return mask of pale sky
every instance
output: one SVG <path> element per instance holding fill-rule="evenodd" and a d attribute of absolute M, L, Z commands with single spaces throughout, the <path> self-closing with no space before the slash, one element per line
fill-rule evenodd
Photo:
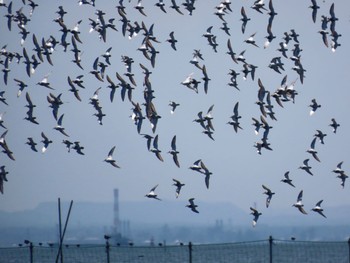
<path fill-rule="evenodd" d="M 0 103 L 0 110 L 7 130 L 6 141 L 16 160 L 12 161 L 4 154 L 0 155 L 0 166 L 5 164 L 8 182 L 4 182 L 4 194 L 0 196 L 0 210 L 13 211 L 32 208 L 45 201 L 56 201 L 58 197 L 64 200 L 103 202 L 112 202 L 114 188 L 119 188 L 120 200 L 145 201 L 145 196 L 152 187 L 158 184 L 156 192 L 161 199 L 176 199 L 172 178 L 176 178 L 185 184 L 178 199 L 185 207 L 189 198 L 194 197 L 200 208 L 200 201 L 221 201 L 230 202 L 250 213 L 249 206 L 255 206 L 266 214 L 272 209 L 285 208 L 295 210 L 294 216 L 303 217 L 293 206 L 300 190 L 304 191 L 303 203 L 308 211 L 322 198 L 324 208 L 350 204 L 348 181 L 343 189 L 333 170 L 341 160 L 346 174 L 350 168 L 348 135 L 350 131 L 348 115 L 350 94 L 348 86 L 349 53 L 347 48 L 350 40 L 348 33 L 350 2 L 340 1 L 335 2 L 336 31 L 342 35 L 339 39 L 340 47 L 334 52 L 325 46 L 320 35 L 322 14 L 328 17 L 332 1 L 320 1 L 316 23 L 312 22 L 310 1 L 273 1 L 276 14 L 271 29 L 276 37 L 267 49 L 263 47 L 269 15 L 264 9 L 262 15 L 251 8 L 254 1 L 231 1 L 232 13 L 228 9 L 224 17 L 230 28 L 230 37 L 221 29 L 222 21 L 214 13 L 220 1 L 196 1 L 192 17 L 184 8 L 182 1 L 176 0 L 184 16 L 170 8 L 170 1 L 165 1 L 166 14 L 154 5 L 157 1 L 142 1 L 147 18 L 134 9 L 137 1 L 125 1 L 127 17 L 131 22 L 144 23 L 148 28 L 154 23 L 153 34 L 161 43 L 152 43 L 157 52 L 155 67 L 138 51 L 144 37 L 142 32 L 131 40 L 122 35 L 120 17 L 115 7 L 119 1 L 96 1 L 96 7 L 85 5 L 79 6 L 77 1 L 39 1 L 26 27 L 30 33 L 21 47 L 18 27 L 14 21 L 10 32 L 7 27 L 6 8 L 0 7 L 1 26 L 1 46 L 7 45 L 6 51 L 22 54 L 25 47 L 30 57 L 35 54 L 32 38 L 34 32 L 40 44 L 52 35 L 60 42 L 61 36 L 60 27 L 53 20 L 60 5 L 65 9 L 64 23 L 70 30 L 80 19 L 80 38 L 83 44 L 77 43 L 82 52 L 82 70 L 72 63 L 74 56 L 70 45 L 66 53 L 59 44 L 52 55 L 52 67 L 45 58 L 31 77 L 27 76 L 23 60 L 18 64 L 14 61 L 9 65 L 8 84 L 1 80 L 0 91 L 4 91 L 7 105 Z M 158 142 L 164 162 L 159 161 L 153 153 L 147 150 L 146 139 L 139 135 L 131 118 L 132 106 L 128 99 L 122 100 L 118 89 L 112 104 L 109 99 L 108 81 L 100 82 L 90 72 L 95 58 L 101 55 L 111 46 L 111 65 L 106 68 L 106 74 L 117 84 L 116 71 L 128 81 L 121 56 L 126 55 L 134 59 L 132 70 L 137 85 L 133 91 L 133 101 L 143 104 L 143 76 L 140 62 L 152 72 L 150 79 L 154 93 L 153 102 L 161 118 L 153 135 L 149 120 L 145 119 L 140 133 L 159 137 Z M 263 149 L 260 156 L 253 145 L 261 139 L 262 133 L 255 135 L 252 117 L 259 119 L 261 114 L 258 105 L 258 78 L 263 83 L 266 90 L 273 93 L 287 74 L 287 84 L 296 80 L 295 89 L 298 93 L 294 102 L 285 102 L 281 108 L 271 97 L 277 121 L 265 118 L 272 127 L 267 138 L 273 151 Z M 293 29 L 298 34 L 301 51 L 301 63 L 306 71 L 303 85 L 293 68 L 294 62 L 277 51 L 285 33 Z M 108 29 L 106 43 L 99 39 L 97 32 L 89 33 L 89 18 L 96 20 L 95 10 L 103 10 L 105 20 L 112 18 L 119 32 Z M 235 53 L 243 52 L 247 62 L 257 66 L 255 80 L 242 78 L 243 63 L 233 63 L 226 51 L 229 38 Z M 59 115 L 64 114 L 63 125 L 70 138 L 53 129 L 56 123 L 46 98 L 50 92 L 56 96 L 62 93 Z M 210 79 L 208 94 L 204 94 L 201 70 L 189 63 L 195 48 L 200 50 Z M 213 140 L 203 133 L 203 128 L 194 121 L 201 110 L 205 114 L 213 104 Z M 317 129 L 326 133 L 324 146 L 318 140 L 315 147 L 321 162 L 317 162 L 307 151 Z M 88 101 L 100 86 L 99 101 L 105 116 L 101 126 L 93 114 L 97 112 Z M 80 103 L 69 90 L 68 75 L 73 79 L 82 74 L 86 89 L 79 88 Z M 188 169 L 199 158 L 211 172 L 209 190 L 205 186 L 204 175 Z M 26 121 L 26 91 L 30 94 L 39 126 Z M 84 148 L 84 157 L 72 150 L 69 154 L 62 141 L 62 140 L 79 141 Z M 238 101 L 241 129 L 236 133 L 228 123 Z M 200 81 L 198 94 L 181 84 L 191 72 L 195 79 Z M 180 168 L 175 165 L 169 152 L 174 134 L 177 138 Z M 202 36 L 211 25 L 218 44 L 216 53 L 208 44 L 207 39 Z M 268 67 L 272 57 L 281 57 L 285 69 L 279 74 Z M 228 85 L 230 68 L 240 73 L 237 80 L 240 91 Z M 265 205 L 262 183 L 275 192 L 268 209 Z M 250 19 L 243 35 L 241 31 L 240 12 L 242 5 Z M 113 156 L 120 168 L 116 168 L 103 161 L 113 146 L 116 146 Z M 41 131 L 53 141 L 45 153 L 41 153 Z M 28 85 L 18 98 L 14 78 L 24 81 Z M 314 177 L 298 168 L 307 157 Z M 309 104 L 314 98 L 322 106 L 311 117 Z M 173 30 L 177 41 L 175 52 L 166 41 Z M 47 74 L 53 90 L 36 85 Z M 288 170 L 295 187 L 279 182 Z M 39 152 L 34 152 L 25 143 L 28 137 L 33 137 Z M 335 135 L 330 128 L 331 118 L 335 118 L 341 126 Z M 174 114 L 170 114 L 169 100 L 180 104 Z M 12 14 L 22 7 L 22 1 L 13 1 Z M 253 34 L 258 47 L 243 42 Z M 286 49 L 290 58 L 295 43 L 292 39 Z M 25 6 L 22 11 L 29 18 L 29 7 Z M 66 41 L 71 42 L 70 32 Z M 329 44 L 331 36 L 328 32 Z"/>

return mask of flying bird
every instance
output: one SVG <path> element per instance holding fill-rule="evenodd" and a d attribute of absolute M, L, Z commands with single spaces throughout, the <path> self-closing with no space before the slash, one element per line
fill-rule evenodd
<path fill-rule="evenodd" d="M 202 172 L 205 176 L 205 184 L 207 189 L 209 189 L 209 184 L 211 174 L 212 176 L 212 172 L 210 172 L 208 168 L 207 168 L 203 162 L 204 161 L 200 161 L 200 165 L 202 169 L 202 170 L 201 174 Z"/>
<path fill-rule="evenodd" d="M 175 0 L 171 0 L 172 5 L 169 7 L 175 10 L 177 12 L 182 15 L 185 15 L 181 12 L 180 8 L 181 7 L 177 5 Z"/>
<path fill-rule="evenodd" d="M 311 0 L 312 5 L 308 7 L 312 9 L 312 19 L 315 24 L 317 16 L 317 11 L 320 7 L 317 4 L 316 0 Z"/>
<path fill-rule="evenodd" d="M 117 146 L 113 146 L 109 152 L 108 151 L 108 155 L 106 159 L 103 160 L 108 163 L 117 168 L 121 168 L 119 167 L 121 166 L 117 165 L 116 160 L 113 159 L 113 154 L 116 147 Z"/>
<path fill-rule="evenodd" d="M 44 153 L 47 151 L 48 146 L 52 143 L 54 142 L 48 138 L 44 133 L 43 131 L 41 134 L 41 137 L 44 139 L 41 141 L 43 144 L 43 148 L 42 146 L 41 152 Z"/>
<path fill-rule="evenodd" d="M 314 115 L 317 109 L 321 107 L 321 105 L 317 103 L 316 99 L 312 99 L 311 104 L 309 106 L 311 109 L 309 115 L 310 113 L 310 116 Z"/>
<path fill-rule="evenodd" d="M 303 162 L 303 165 L 298 168 L 301 169 L 307 172 L 308 174 L 313 175 L 313 172 L 312 174 L 311 169 L 312 167 L 308 165 L 309 159 L 305 159 Z"/>
<path fill-rule="evenodd" d="M 338 127 L 341 125 L 339 124 L 338 124 L 336 120 L 334 119 L 336 118 L 332 118 L 331 120 L 331 124 L 328 125 L 330 126 L 334 129 L 332 129 L 334 134 L 335 132 L 336 134 Z"/>
<path fill-rule="evenodd" d="M 201 166 L 201 159 L 199 159 L 197 160 L 188 168 L 194 171 L 201 172 L 202 167 Z"/>
<path fill-rule="evenodd" d="M 142 0 L 138 0 L 138 2 L 136 6 L 134 8 L 139 11 L 142 15 L 147 16 L 145 12 L 144 11 L 144 7 L 142 5 Z"/>
<path fill-rule="evenodd" d="M 194 213 L 199 213 L 199 211 L 197 209 L 198 205 L 195 204 L 194 201 L 195 198 L 192 198 L 188 199 L 189 204 L 185 206 L 191 209 L 191 211 L 196 212 Z"/>
<path fill-rule="evenodd" d="M 317 151 L 315 149 L 315 145 L 317 138 L 315 137 L 312 141 L 310 145 L 310 148 L 306 151 L 309 153 L 313 156 L 313 158 L 319 162 L 320 162 L 320 160 L 318 156 L 317 155 Z"/>
<path fill-rule="evenodd" d="M 170 101 L 168 105 L 169 106 L 171 107 L 170 113 L 173 114 L 174 114 L 175 110 L 180 104 L 173 101 Z"/>
<path fill-rule="evenodd" d="M 47 88 L 53 90 L 53 89 L 50 85 L 49 81 L 48 80 L 49 74 L 45 75 L 43 79 L 36 84 Z"/>
<path fill-rule="evenodd" d="M 176 135 L 172 138 L 171 145 L 171 151 L 167 152 L 169 153 L 173 156 L 173 160 L 176 165 L 176 166 L 180 168 L 180 166 L 178 158 L 179 151 L 177 151 L 176 142 Z"/>
<path fill-rule="evenodd" d="M 285 171 L 284 177 L 281 181 L 281 182 L 291 185 L 292 187 L 296 187 L 295 186 L 292 182 L 292 181 L 289 176 L 289 172 L 290 173 L 288 170 L 286 173 Z"/>
<path fill-rule="evenodd" d="M 241 8 L 241 14 L 242 18 L 240 20 L 242 21 L 241 30 L 244 35 L 245 31 L 247 23 L 247 22 L 251 19 L 247 17 L 246 12 L 243 6 Z"/>
<path fill-rule="evenodd" d="M 57 125 L 53 128 L 58 131 L 64 135 L 68 137 L 70 136 L 65 132 L 65 128 L 62 125 L 63 118 L 64 114 L 62 114 L 59 118 L 57 122 Z"/>
<path fill-rule="evenodd" d="M 311 210 L 318 213 L 325 218 L 328 218 L 324 215 L 323 210 L 321 207 L 321 203 L 324 201 L 322 200 L 321 200 L 316 203 L 316 204 Z"/>
<path fill-rule="evenodd" d="M 37 143 L 35 143 L 32 137 L 28 137 L 27 140 L 29 140 L 25 143 L 30 146 L 31 150 L 35 152 L 38 152 L 36 148 Z"/>
<path fill-rule="evenodd" d="M 255 47 L 259 47 L 256 43 L 254 39 L 254 38 L 256 34 L 256 32 L 251 35 L 250 36 L 250 37 L 243 41 L 246 42 L 248 44 L 254 45 Z"/>
<path fill-rule="evenodd" d="M 275 193 L 270 190 L 269 188 L 264 185 L 262 185 L 263 189 L 265 190 L 264 194 L 267 195 L 266 202 L 266 207 L 268 208 L 270 204 L 271 199 L 272 197 Z"/>
<path fill-rule="evenodd" d="M 316 134 L 313 135 L 317 138 L 318 138 L 321 144 L 324 144 L 324 140 L 325 136 L 326 136 L 328 135 L 324 133 L 320 130 L 316 130 Z"/>
<path fill-rule="evenodd" d="M 159 150 L 158 145 L 158 134 L 154 137 L 153 142 L 153 147 L 149 150 L 154 153 L 159 160 L 163 162 L 164 161 L 162 156 L 161 154 L 161 150 Z"/>
<path fill-rule="evenodd" d="M 158 198 L 156 193 L 155 192 L 155 191 L 158 186 L 158 184 L 152 188 L 149 192 L 149 193 L 146 194 L 145 197 L 151 198 L 159 200 L 160 200 L 162 199 Z"/>
<path fill-rule="evenodd" d="M 252 207 L 250 207 L 251 213 L 253 216 L 252 226 L 255 227 L 259 218 L 259 217 L 263 214 L 261 213 L 256 209 Z"/>
<path fill-rule="evenodd" d="M 292 205 L 297 208 L 298 208 L 299 211 L 304 214 L 308 214 L 307 213 L 304 209 L 303 207 L 304 205 L 302 203 L 303 194 L 303 190 L 301 190 L 298 195 L 297 200 L 297 202 Z"/>
<path fill-rule="evenodd" d="M 21 97 L 19 96 L 21 95 L 23 90 L 24 90 L 24 88 L 28 87 L 28 85 L 22 81 L 17 79 L 14 79 L 15 82 L 16 80 L 18 87 L 19 85 L 19 89 L 17 93 L 17 97 Z"/>
<path fill-rule="evenodd" d="M 169 37 L 166 41 L 170 43 L 172 48 L 176 51 L 177 50 L 176 47 L 176 43 L 179 42 L 175 39 L 174 35 L 174 31 L 172 31 L 169 35 Z"/>
<path fill-rule="evenodd" d="M 185 184 L 181 183 L 180 181 L 176 179 L 172 179 L 174 182 L 174 184 L 172 185 L 176 186 L 176 198 L 178 198 L 180 193 L 181 189 Z"/>

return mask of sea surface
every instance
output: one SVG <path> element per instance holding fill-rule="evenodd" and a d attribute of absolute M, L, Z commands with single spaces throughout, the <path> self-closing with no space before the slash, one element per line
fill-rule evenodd
<path fill-rule="evenodd" d="M 188 244 L 172 246 L 117 246 L 111 245 L 107 251 L 106 245 L 64 245 L 62 249 L 63 262 L 68 263 L 76 263 L 129 262 L 156 263 L 160 262 L 173 263 L 184 263 L 191 262 L 195 263 L 212 262 L 219 263 L 232 262 L 241 262 L 247 263 L 252 262 L 305 263 L 350 263 L 349 252 L 350 254 L 350 243 L 346 241 L 333 242 L 307 241 L 295 241 L 264 240 L 260 241 L 243 242 L 220 244 Z M 27 246 L 6 248 L 0 248 L 0 263 L 23 263 L 28 262 L 43 263 L 56 262 L 58 250 L 58 246 L 33 246 L 31 250 L 29 245 Z M 61 262 L 59 257 L 57 262 Z"/>

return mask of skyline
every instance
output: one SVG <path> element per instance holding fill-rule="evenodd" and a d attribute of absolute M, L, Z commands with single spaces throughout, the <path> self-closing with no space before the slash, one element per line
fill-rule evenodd
<path fill-rule="evenodd" d="M 62 5 L 67 12 L 63 21 L 70 29 L 79 21 L 81 43 L 76 42 L 81 51 L 83 71 L 70 61 L 74 58 L 69 46 L 66 53 L 59 44 L 51 55 L 53 66 L 45 59 L 29 78 L 23 62 L 9 64 L 8 84 L 1 87 L 8 105 L 0 104 L 0 113 L 6 112 L 2 117 L 8 130 L 6 141 L 16 160 L 12 161 L 5 154 L 1 154 L 1 162 L 8 172 L 0 205 L 0 210 L 15 211 L 31 208 L 42 202 L 64 200 L 105 202 L 112 200 L 112 189 L 120 188 L 120 201 L 142 201 L 151 188 L 158 184 L 156 191 L 159 198 L 180 201 L 195 223 L 196 216 L 202 216 L 200 201 L 227 201 L 250 213 L 250 207 L 256 207 L 262 213 L 258 225 L 270 209 L 290 207 L 294 216 L 303 220 L 303 215 L 292 206 L 296 202 L 299 192 L 303 189 L 303 201 L 307 213 L 320 200 L 327 216 L 327 206 L 349 205 L 347 181 L 343 190 L 333 171 L 342 160 L 345 173 L 350 169 L 348 144 L 349 123 L 347 117 L 349 92 L 346 71 L 349 66 L 346 49 L 350 40 L 346 30 L 349 23 L 348 3 L 335 3 L 336 27 L 341 45 L 335 52 L 325 46 L 319 33 L 321 26 L 321 15 L 328 15 L 332 2 L 320 0 L 316 24 L 312 20 L 309 2 L 297 6 L 291 0 L 284 3 L 273 2 L 276 13 L 272 26 L 272 32 L 276 37 L 267 48 L 263 48 L 269 15 L 264 10 L 262 14 L 250 8 L 254 1 L 236 1 L 231 4 L 232 12 L 226 10 L 224 17 L 230 27 L 230 36 L 220 29 L 223 21 L 214 16 L 215 8 L 221 1 L 211 1 L 209 6 L 197 1 L 192 15 L 187 14 L 181 5 L 184 16 L 166 7 L 166 14 L 151 3 L 142 2 L 147 17 L 137 12 L 135 1 L 125 2 L 127 16 L 130 21 L 144 22 L 147 28 L 154 24 L 153 33 L 160 42 L 152 42 L 157 52 L 154 68 L 138 49 L 143 39 L 142 33 L 131 39 L 122 35 L 120 17 L 116 8 L 117 2 L 107 4 L 96 1 L 96 7 L 62 1 L 52 4 L 36 1 L 39 5 L 34 11 L 26 28 L 30 33 L 21 47 L 17 24 L 13 23 L 11 32 L 5 25 L 0 30 L 7 37 L 1 40 L 1 46 L 7 45 L 6 50 L 21 53 L 24 47 L 30 55 L 34 54 L 32 38 L 34 32 L 39 41 L 52 35 L 60 39 L 59 25 L 52 21 L 57 15 L 58 6 Z M 112 103 L 106 75 L 118 84 L 117 71 L 124 79 L 127 71 L 120 56 L 133 57 L 132 71 L 137 85 L 133 85 L 132 101 L 143 104 L 144 76 L 140 63 L 153 72 L 149 77 L 154 95 L 153 103 L 160 118 L 153 134 L 149 121 L 145 119 L 139 135 L 131 117 L 133 104 L 126 97 L 123 101 L 118 89 Z M 260 119 L 258 100 L 259 80 L 272 95 L 286 75 L 288 84 L 295 81 L 296 101 L 283 102 L 283 109 L 271 98 L 277 121 L 265 116 L 266 121 L 273 127 L 267 137 L 273 151 L 263 149 L 260 156 L 253 145 L 261 139 L 262 132 L 255 136 L 252 118 Z M 292 69 L 294 62 L 289 58 L 284 58 L 277 50 L 285 32 L 293 29 L 299 34 L 302 64 L 306 71 L 304 80 Z M 90 32 L 89 18 L 96 20 L 95 10 L 104 10 L 106 21 L 111 18 L 119 31 L 107 30 L 106 42 L 99 39 L 97 32 Z M 64 114 L 63 125 L 68 137 L 54 130 L 56 123 L 47 100 L 48 94 L 63 95 L 58 117 Z M 254 80 L 249 76 L 243 81 L 243 63 L 234 63 L 227 53 L 228 38 L 236 54 L 243 52 L 247 62 L 257 66 Z M 89 73 L 96 58 L 103 62 L 102 54 L 111 47 L 111 56 L 103 83 Z M 213 140 L 203 133 L 202 127 L 194 121 L 201 110 L 205 114 L 212 105 Z M 203 90 L 202 71 L 190 63 L 194 49 L 202 50 L 204 60 L 199 63 L 205 66 L 210 79 L 207 94 Z M 84 74 L 85 89 L 79 88 L 81 103 L 69 91 L 68 76 L 72 78 Z M 159 161 L 153 153 L 147 150 L 146 139 L 140 134 L 158 135 L 158 145 L 164 161 Z M 25 92 L 30 93 L 39 125 L 26 121 Z M 204 175 L 188 168 L 200 158 L 211 173 L 209 190 L 205 184 Z M 317 129 L 327 134 L 322 145 L 317 139 L 315 146 L 320 163 L 307 153 Z M 89 102 L 95 91 L 100 88 L 98 97 L 104 116 L 101 126 L 94 115 L 95 109 Z M 72 150 L 69 154 L 63 143 L 65 139 L 81 142 L 85 155 L 80 155 Z M 228 123 L 238 101 L 241 127 L 236 133 Z M 280 56 L 286 69 L 279 74 L 268 67 L 272 57 Z M 204 36 L 210 26 L 217 37 L 217 53 L 209 46 Z M 191 73 L 194 78 L 200 81 L 197 93 L 181 84 Z M 172 139 L 175 135 L 180 168 L 175 165 L 170 154 Z M 240 73 L 237 79 L 239 90 L 228 85 L 230 68 Z M 53 141 L 44 154 L 40 153 L 42 131 Z M 250 18 L 242 35 L 241 29 L 240 12 L 242 5 Z M 266 198 L 262 184 L 275 192 L 268 209 L 265 205 Z M 18 98 L 15 78 L 24 80 L 28 85 Z M 114 146 L 113 156 L 120 169 L 114 167 L 103 161 Z M 193 214 L 186 206 L 189 198 L 195 198 L 199 215 Z M 185 184 L 177 200 L 172 178 L 179 180 Z M 33 152 L 25 143 L 28 136 L 38 143 L 38 153 Z M 54 91 L 35 84 L 46 75 Z M 280 182 L 287 170 L 296 187 L 292 187 Z M 298 168 L 308 158 L 314 176 Z M 176 51 L 165 41 L 173 30 L 176 40 Z M 309 106 L 314 98 L 321 105 L 311 117 Z M 335 134 L 329 126 L 333 117 L 341 124 Z M 172 115 L 168 105 L 171 100 L 180 104 Z M 258 47 L 243 42 L 253 34 Z M 13 14 L 23 4 L 13 2 Z M 2 7 L 0 12 L 5 23 L 6 8 Z M 290 57 L 293 45 L 289 44 L 287 52 Z M 49 21 L 46 27 L 40 27 L 41 21 Z M 22 12 L 29 12 L 27 5 Z M 300 19 L 295 20 L 296 13 Z"/>

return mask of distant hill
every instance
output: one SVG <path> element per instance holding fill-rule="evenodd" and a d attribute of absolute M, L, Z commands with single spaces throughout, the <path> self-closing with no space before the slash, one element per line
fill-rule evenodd
<path fill-rule="evenodd" d="M 156 200 L 149 200 L 140 202 L 124 201 L 119 203 L 120 220 L 129 220 L 133 225 L 142 224 L 201 225 L 210 225 L 214 224 L 216 220 L 222 220 L 233 225 L 245 225 L 249 226 L 252 218 L 250 214 L 249 208 L 245 211 L 230 203 L 221 202 L 215 203 L 196 201 L 198 205 L 199 214 L 194 213 L 185 207 L 186 202 L 164 200 L 160 201 Z M 272 207 L 261 209 L 263 214 L 259 220 L 259 223 L 267 225 L 311 225 L 315 224 L 336 225 L 340 225 L 349 224 L 346 219 L 350 217 L 350 206 L 342 207 L 328 207 L 325 213 L 328 219 L 326 219 L 311 211 L 306 215 L 299 214 L 297 210 L 293 208 L 281 211 Z M 10 212 L 0 211 L 0 217 L 1 227 L 51 227 L 58 224 L 58 212 L 57 203 L 53 202 L 40 203 L 35 209 L 15 212 Z M 111 226 L 113 223 L 113 203 L 74 202 L 72 209 L 69 224 L 71 226 Z M 68 211 L 69 203 L 64 201 L 61 205 L 62 217 L 64 223 Z"/>

